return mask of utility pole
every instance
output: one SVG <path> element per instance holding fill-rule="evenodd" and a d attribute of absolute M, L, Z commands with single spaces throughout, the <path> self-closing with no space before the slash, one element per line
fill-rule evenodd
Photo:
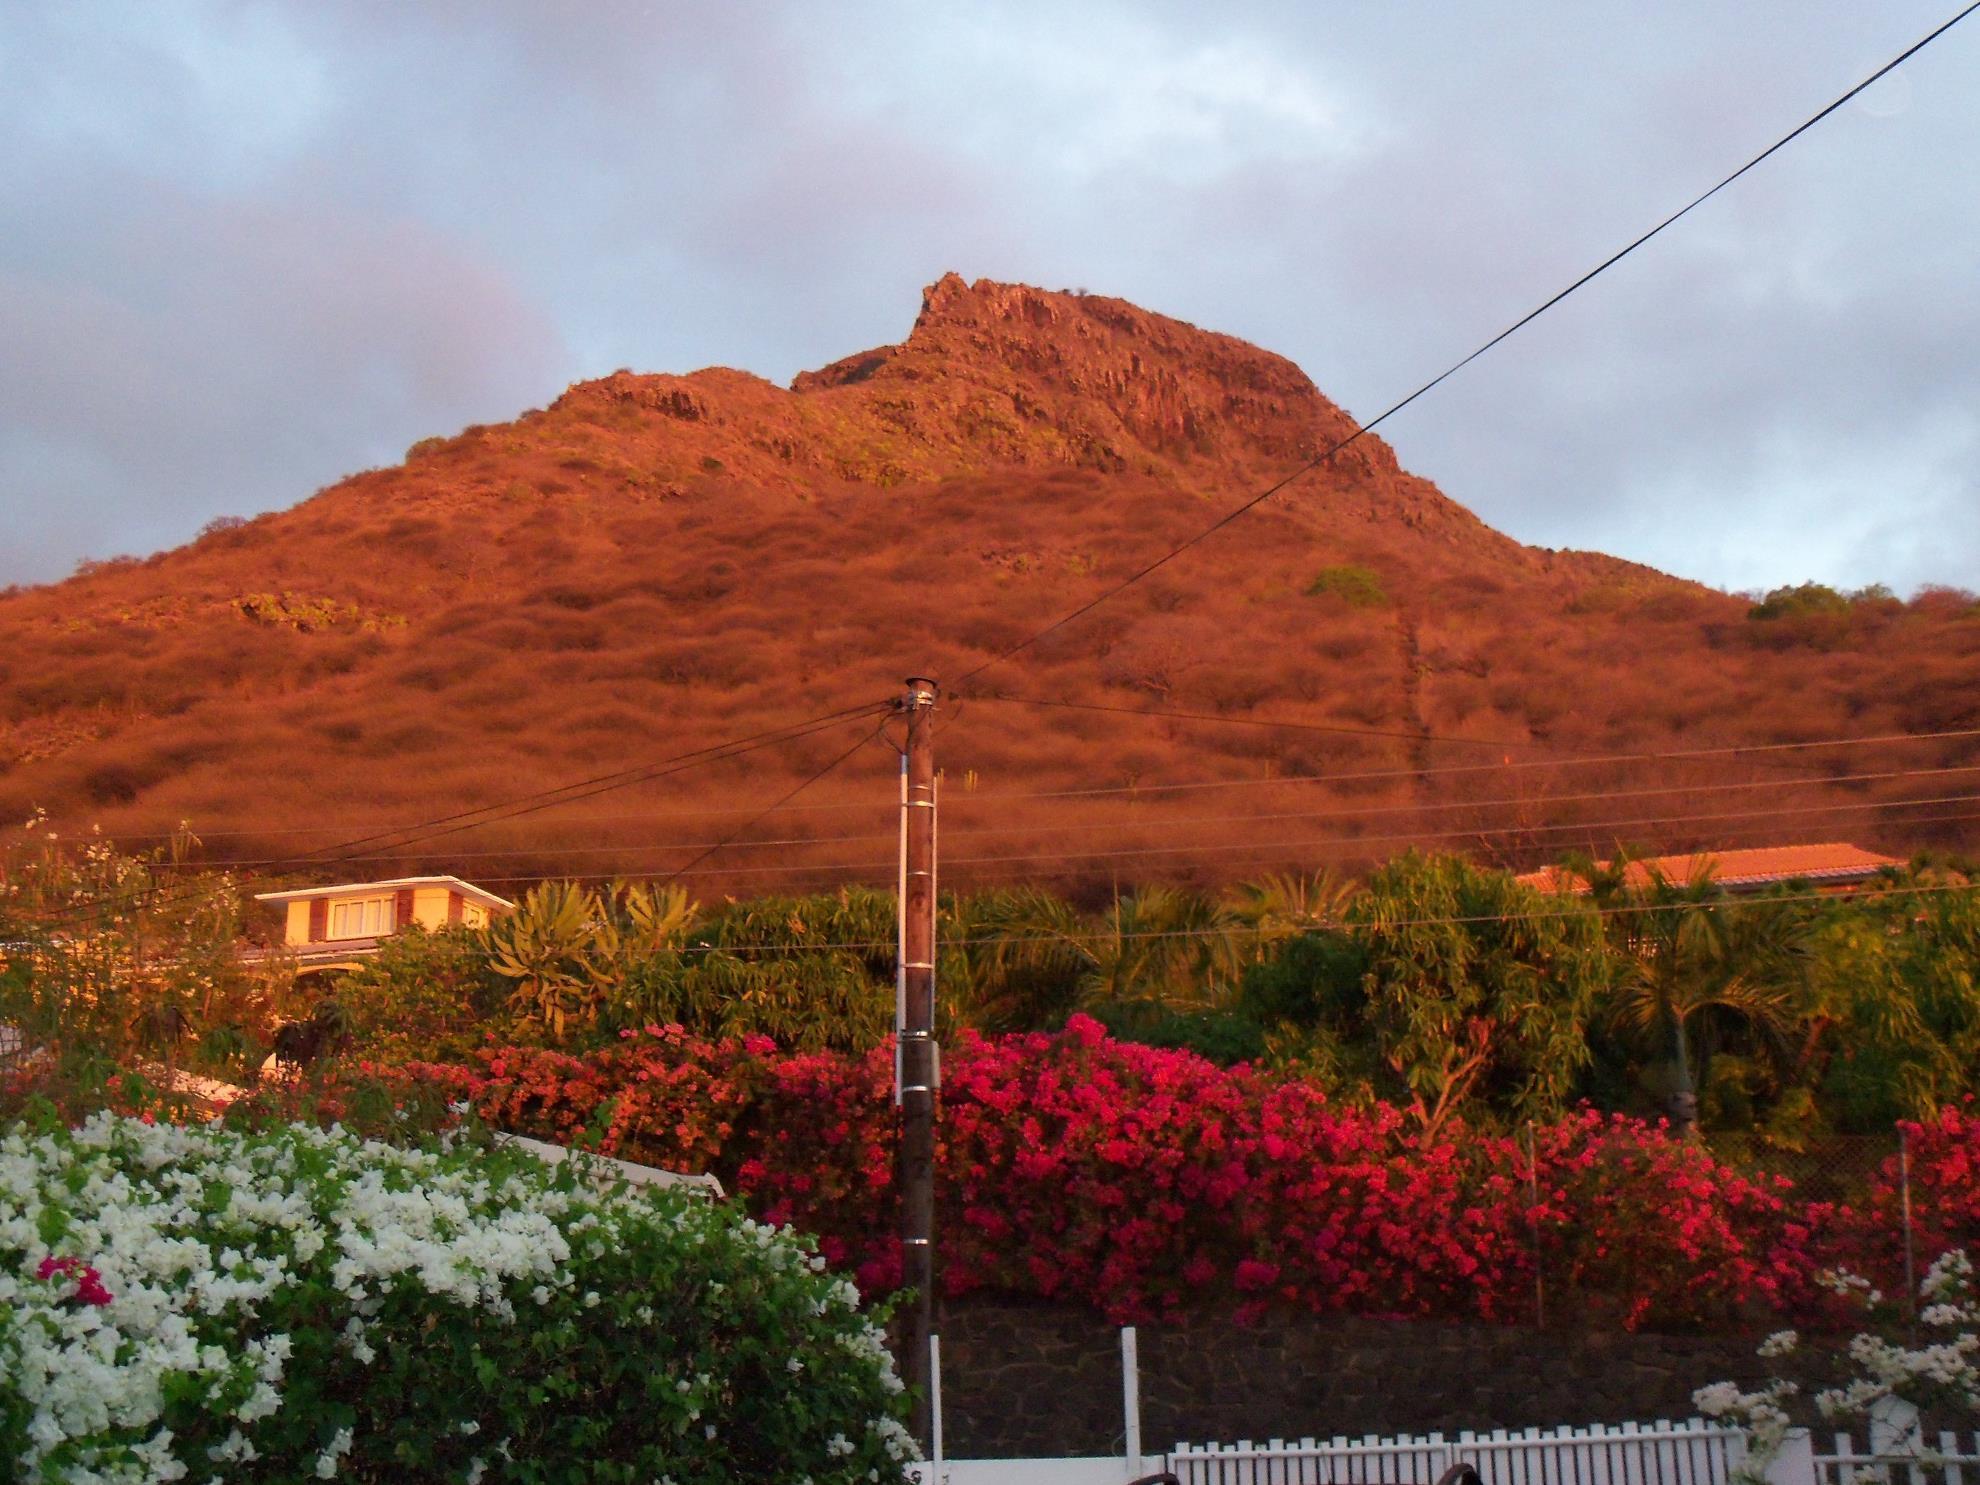
<path fill-rule="evenodd" d="M 896 1074 L 896 1100 L 901 1110 L 900 1177 L 903 1280 L 916 1296 L 906 1318 L 904 1380 L 914 1392 L 913 1433 L 925 1451 L 932 1447 L 930 1338 L 933 1332 L 936 1275 L 934 1248 L 934 1103 L 939 1086 L 939 1058 L 935 1034 L 936 795 L 932 732 L 938 688 L 933 680 L 912 676 L 897 707 L 907 720 L 907 740 L 902 759 Z"/>

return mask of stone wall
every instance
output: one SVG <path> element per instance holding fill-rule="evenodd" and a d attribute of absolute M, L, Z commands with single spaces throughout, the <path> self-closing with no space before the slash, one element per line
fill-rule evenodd
<path fill-rule="evenodd" d="M 1163 1452 L 1176 1442 L 1604 1423 L 1690 1416 L 1692 1390 L 1720 1378 L 1751 1384 L 1767 1375 L 1749 1337 L 1656 1336 L 1341 1318 L 1280 1317 L 1243 1327 L 1220 1315 L 1138 1327 L 1144 1447 Z M 969 1301 L 948 1304 L 941 1320 L 946 1451 L 955 1458 L 1101 1454 L 1118 1451 L 1123 1431 L 1118 1331 L 1090 1312 L 1035 1304 Z"/>

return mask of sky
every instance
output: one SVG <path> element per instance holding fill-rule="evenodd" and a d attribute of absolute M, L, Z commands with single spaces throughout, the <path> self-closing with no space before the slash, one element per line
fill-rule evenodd
<path fill-rule="evenodd" d="M 945 272 L 1114 295 L 1288 355 L 1349 413 L 1369 418 L 1590 268 L 1949 17 L 1955 2 L 1501 0 L 1497 5 L 1240 0 L 672 3 L 621 0 L 11 1 L 0 8 L 0 584 L 59 580 L 81 560 L 176 546 L 214 517 L 288 507 L 344 474 L 396 461 L 411 442 L 547 404 L 571 382 L 613 371 L 738 366 L 776 380 L 906 335 L 924 287 Z M 1734 590 L 1798 583 L 1980 586 L 1980 85 L 1978 14 L 1669 231 L 1382 427 L 1405 465 L 1524 542 L 1604 550 Z"/>

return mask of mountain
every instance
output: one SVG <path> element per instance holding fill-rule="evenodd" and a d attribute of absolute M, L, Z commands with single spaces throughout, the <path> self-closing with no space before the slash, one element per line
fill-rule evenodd
<path fill-rule="evenodd" d="M 273 860 L 705 747 L 895 693 L 909 673 L 955 679 L 1101 593 L 1348 434 L 1355 425 L 1289 360 L 1113 299 L 948 277 L 929 288 L 908 338 L 776 385 L 738 370 L 602 377 L 514 420 L 416 443 L 401 466 L 359 473 L 280 513 L 215 525 L 189 546 L 0 596 L 0 812 L 131 837 L 189 822 L 209 859 Z M 1095 885 L 1182 874 L 1225 878 L 1385 854 L 1414 838 L 1526 863 L 1619 837 L 1662 849 L 1840 837 L 1898 850 L 1975 841 L 1974 738 L 1589 765 L 1571 759 L 1980 727 L 1980 614 L 1964 594 L 1850 602 L 1814 593 L 1755 618 L 1751 602 L 1603 555 L 1529 548 L 1489 528 L 1366 436 L 1139 584 L 976 678 L 940 712 L 949 882 L 1045 875 Z M 695 875 L 704 893 L 891 877 L 895 761 L 883 738 L 853 753 L 782 813 L 751 820 L 864 735 L 848 726 L 400 852 L 365 850 L 334 874 L 450 868 L 497 886 L 544 872 L 671 871 L 738 831 Z"/>

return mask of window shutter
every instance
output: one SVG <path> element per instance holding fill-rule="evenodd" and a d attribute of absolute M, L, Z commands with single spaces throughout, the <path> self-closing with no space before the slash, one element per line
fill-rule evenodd
<path fill-rule="evenodd" d="M 462 921 L 464 914 L 464 905 L 462 893 L 450 889 L 448 896 L 448 907 L 447 920 L 451 925 Z"/>
<path fill-rule="evenodd" d="M 402 928 L 412 923 L 414 914 L 414 893 L 412 889 L 399 889 L 396 893 L 393 929 Z"/>
<path fill-rule="evenodd" d="M 327 938 L 328 926 L 328 900 L 323 898 L 316 898 L 309 901 L 308 942 L 322 942 Z"/>

